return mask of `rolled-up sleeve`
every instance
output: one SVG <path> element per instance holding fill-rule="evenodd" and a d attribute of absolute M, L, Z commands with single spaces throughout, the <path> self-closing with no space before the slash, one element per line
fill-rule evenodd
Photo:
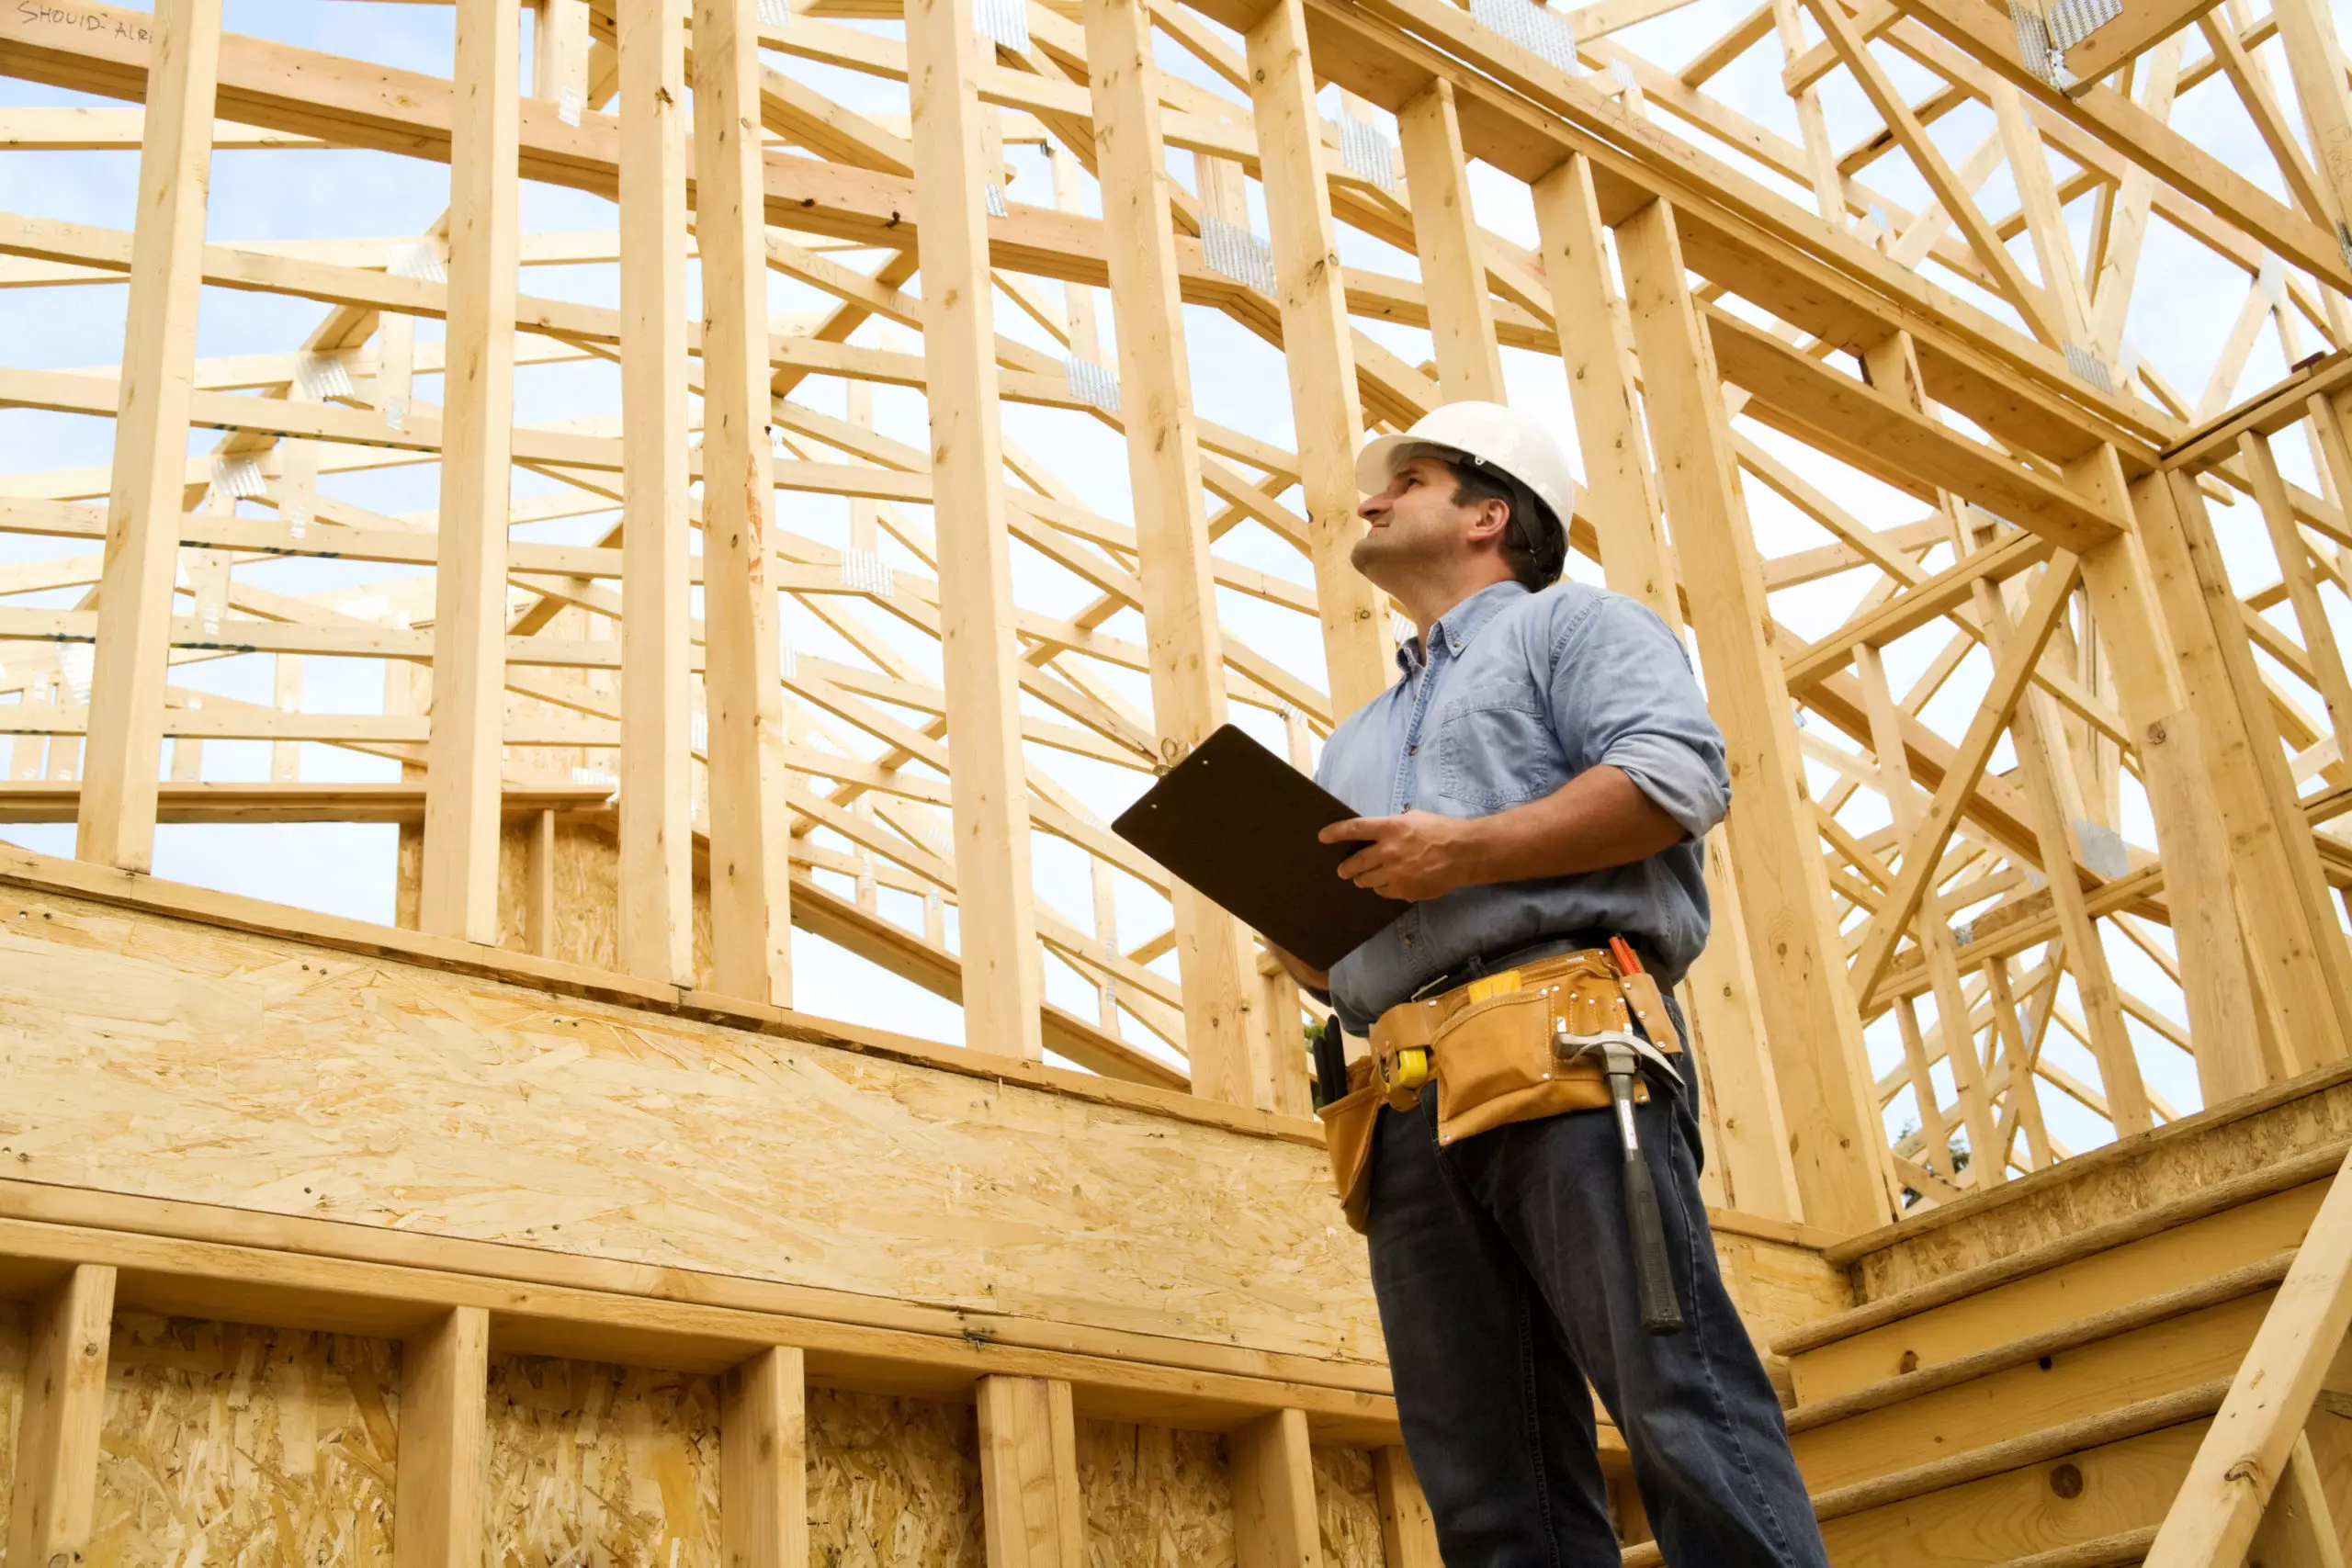
<path fill-rule="evenodd" d="M 1555 726 L 1572 773 L 1604 764 L 1617 767 L 1694 840 L 1724 819 L 1731 793 L 1722 734 L 1708 713 L 1681 641 L 1656 614 L 1631 598 L 1610 593 L 1558 629 L 1552 650 L 1549 692 Z"/>

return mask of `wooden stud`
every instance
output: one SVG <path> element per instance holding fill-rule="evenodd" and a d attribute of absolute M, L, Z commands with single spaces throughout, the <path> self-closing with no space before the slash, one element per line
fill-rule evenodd
<path fill-rule="evenodd" d="M 77 812 L 76 858 L 140 872 L 152 866 L 156 789 L 161 760 L 168 629 L 183 510 L 190 397 L 220 29 L 220 0 L 159 0 L 153 10 L 134 234 L 90 702 L 90 776 Z"/>
<path fill-rule="evenodd" d="M 1584 465 L 1586 487 L 1579 511 L 1591 518 L 1600 539 L 1601 562 L 1611 589 L 1638 599 L 1673 625 L 1680 620 L 1663 532 L 1659 527 L 1653 465 L 1635 407 L 1634 380 L 1627 368 L 1633 348 L 1623 300 L 1613 281 L 1589 159 L 1577 153 L 1535 182 L 1532 192 L 1541 245 Z"/>
<path fill-rule="evenodd" d="M 588 0 L 531 0 L 537 13 L 534 38 L 533 97 L 578 115 L 587 107 L 590 10 Z"/>
<path fill-rule="evenodd" d="M 7 1561 L 13 1563 L 80 1563 L 92 1530 L 117 1271 L 112 1266 L 81 1264 L 33 1300 L 15 1450 L 16 1470 L 11 1491 Z"/>
<path fill-rule="evenodd" d="M 945 679 L 967 1043 L 1027 1061 L 1041 1057 L 1041 987 L 1019 714 L 1016 646 L 999 409 L 979 104 L 972 86 L 979 60 L 968 0 L 910 0 L 905 24 L 922 269 L 924 351 L 941 583 L 941 649 Z"/>
<path fill-rule="evenodd" d="M 688 515 L 684 0 L 618 0 L 620 163 L 623 420 L 623 567 L 627 613 L 622 621 L 618 953 L 621 967 L 640 978 L 691 986 L 695 976 L 692 916 L 690 535 Z"/>
<path fill-rule="evenodd" d="M 1402 157 L 1414 206 L 1413 231 L 1429 314 L 1443 400 L 1507 402 L 1480 233 L 1476 221 L 1453 84 L 1441 76 L 1397 111 Z"/>
<path fill-rule="evenodd" d="M 778 609 L 774 576 L 767 301 L 757 17 L 754 0 L 695 0 L 693 60 L 695 228 L 703 302 L 703 541 L 713 987 L 726 994 L 787 1007 L 791 997 L 790 911 Z"/>
<path fill-rule="evenodd" d="M 393 1539 L 394 1568 L 479 1568 L 483 1549 L 483 1503 L 487 1479 L 487 1387 L 489 1313 L 480 1306 L 454 1307 L 403 1342 Z"/>
<path fill-rule="evenodd" d="M 1104 953 L 1114 955 L 1119 953 L 1114 883 L 1111 864 L 1098 856 L 1090 860 L 1095 939 Z M 1099 1026 L 1107 1033 L 1117 1033 L 1118 991 L 1116 977 L 1106 968 L 1098 977 Z"/>
<path fill-rule="evenodd" d="M 720 1524 L 726 1568 L 808 1568 L 809 1553 L 807 1489 L 807 1432 L 803 1351 L 796 1348 L 774 1347 L 728 1371 L 722 1387 Z"/>
<path fill-rule="evenodd" d="M 1151 11 L 1144 0 L 1088 0 L 1084 12 L 1098 176 L 1102 183 L 1127 454 L 1159 761 L 1172 766 L 1226 721 L 1222 639 L 1217 618 L 1162 136 Z M 1242 1104 L 1273 1104 L 1274 1066 L 1257 1033 L 1254 975 L 1246 965 L 1239 922 L 1187 886 L 1171 887 L 1185 1021 L 1184 1036 L 1193 1093 Z"/>
<path fill-rule="evenodd" d="M 2282 1040 L 2294 1054 L 2289 1072 L 2341 1057 L 2352 1045 L 2346 1012 L 2352 1005 L 2352 962 L 2325 892 L 2310 831 L 2295 799 L 2264 683 L 2253 663 L 2237 600 L 2222 562 L 2199 492 L 2187 474 L 2154 474 L 2130 487 L 2146 555 L 2179 659 L 2234 875 L 2253 919 L 2248 942 L 2280 1013 Z"/>
<path fill-rule="evenodd" d="M 1231 1434 L 1227 1440 L 1234 1515 L 1237 1568 L 1322 1568 L 1309 1433 L 1304 1411 L 1286 1409 L 1265 1415 Z"/>
<path fill-rule="evenodd" d="M 1834 965 L 1829 896 L 1810 803 L 1804 796 L 1788 695 L 1778 656 L 1763 637 L 1768 616 L 1758 552 L 1735 476 L 1730 434 L 1709 338 L 1700 327 L 1671 212 L 1656 202 L 1616 226 L 1633 334 L 1645 376 L 1646 413 L 1715 715 L 1724 730 L 1736 786 L 1727 826 L 1747 929 L 1771 945 L 1756 965 L 1759 1010 L 1780 1083 L 1804 1218 L 1825 1228 L 1858 1234 L 1885 1219 L 1879 1164 L 1884 1141 L 1868 1103 L 1869 1074 L 1855 1011 Z"/>
<path fill-rule="evenodd" d="M 1382 1523 L 1385 1568 L 1443 1568 L 1433 1517 L 1406 1449 L 1393 1445 L 1373 1450 L 1374 1478 Z"/>
<path fill-rule="evenodd" d="M 2139 534 L 2090 548 L 2081 558 L 2082 575 L 2127 722 L 2132 727 L 2168 886 L 2213 891 L 2232 886 L 2232 852 L 2224 845 L 2216 791 L 2195 715 L 2187 707 L 2175 655 Z M 2211 1105 L 2259 1086 L 2267 1076 L 2245 1030 L 2247 1020 L 2261 1017 L 2247 969 L 2244 935 L 2232 897 L 2174 898 L 2171 910 L 2182 972 L 2181 984 L 2205 1101 Z M 2120 499 L 2128 491 L 2114 449 L 2102 446 L 2076 465 L 2068 477 L 2077 487 Z"/>
<path fill-rule="evenodd" d="M 427 753 L 426 844 L 419 898 L 420 927 L 428 932 L 487 943 L 496 940 L 514 383 L 514 351 L 519 250 L 519 13 L 514 0 L 458 0 L 451 155 L 449 276 L 438 546 L 434 581 L 434 692 Z"/>
<path fill-rule="evenodd" d="M 1641 601 L 1672 626 L 1682 624 L 1674 575 L 1660 522 L 1647 444 L 1635 409 L 1630 332 L 1610 263 L 1589 160 L 1579 153 L 1547 174 L 1533 186 L 1533 201 L 1587 479 L 1580 514 L 1589 516 L 1600 541 L 1601 561 L 1609 587 Z M 1706 1072 L 1723 1111 L 1711 1144 L 1747 1212 L 1796 1219 L 1800 1211 L 1780 1101 L 1754 1012 L 1755 982 L 1747 933 L 1720 835 L 1711 835 L 1705 863 L 1715 929 L 1688 978 L 1693 1029 L 1705 1043 Z"/>
<path fill-rule="evenodd" d="M 1364 429 L 1342 272 L 1331 213 L 1315 77 L 1308 53 L 1304 0 L 1278 0 L 1249 31 L 1247 39 L 1253 117 L 1281 304 L 1282 333 L 1308 522 L 1309 547 L 1334 718 L 1351 713 L 1383 691 L 1394 674 L 1384 615 L 1374 589 L 1350 565 L 1349 555 L 1362 530 L 1353 460 Z"/>
<path fill-rule="evenodd" d="M 994 1375 L 978 1380 L 977 1395 L 987 1562 L 989 1568 L 1084 1568 L 1084 1522 L 1078 1489 L 1074 1409 L 1070 1384 L 1064 1380 Z"/>

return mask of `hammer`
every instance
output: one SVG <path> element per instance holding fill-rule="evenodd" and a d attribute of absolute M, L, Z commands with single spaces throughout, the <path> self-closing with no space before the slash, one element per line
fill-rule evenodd
<path fill-rule="evenodd" d="M 1685 1324 L 1675 1292 L 1654 1181 L 1641 1153 L 1634 1116 L 1634 1086 L 1640 1064 L 1645 1059 L 1663 1070 L 1679 1089 L 1681 1077 L 1669 1060 L 1650 1043 L 1625 1030 L 1574 1039 L 1562 1029 L 1555 1037 L 1555 1056 L 1570 1063 L 1589 1055 L 1600 1057 L 1621 1135 L 1626 1220 L 1631 1239 L 1644 1327 L 1655 1337 L 1678 1334 Z"/>

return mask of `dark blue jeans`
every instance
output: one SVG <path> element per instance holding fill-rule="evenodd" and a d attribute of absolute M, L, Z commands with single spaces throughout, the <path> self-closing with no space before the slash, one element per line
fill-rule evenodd
<path fill-rule="evenodd" d="M 1621 1551 L 1610 1522 L 1588 1379 L 1625 1438 L 1645 1511 L 1668 1564 L 1682 1568 L 1826 1568 L 1826 1558 L 1770 1383 L 1721 1280 L 1698 1180 L 1701 1147 L 1695 1121 L 1679 1097 L 1656 1092 L 1635 1116 L 1653 1174 L 1686 1327 L 1679 1336 L 1655 1338 L 1643 1330 L 1623 1214 L 1621 1145 L 1612 1115 L 1599 1110 L 1506 1125 L 1440 1149 L 1432 1091 L 1413 1112 L 1381 1111 L 1375 1140 L 1369 1237 L 1373 1274 L 1407 1449 L 1430 1500 L 1446 1568 L 1619 1568 Z"/>

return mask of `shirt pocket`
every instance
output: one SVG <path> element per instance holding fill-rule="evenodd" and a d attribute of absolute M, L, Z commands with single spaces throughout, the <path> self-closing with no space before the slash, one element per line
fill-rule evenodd
<path fill-rule="evenodd" d="M 1566 769 L 1546 705 L 1536 692 L 1521 691 L 1483 695 L 1447 713 L 1439 731 L 1439 787 L 1445 796 L 1476 813 L 1491 813 L 1548 795 L 1566 782 Z"/>

